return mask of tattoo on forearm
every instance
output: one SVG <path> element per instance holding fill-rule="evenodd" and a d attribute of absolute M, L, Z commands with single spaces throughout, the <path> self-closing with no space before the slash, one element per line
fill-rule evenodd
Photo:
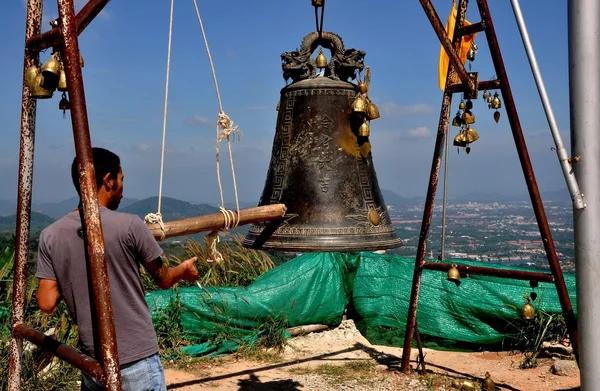
<path fill-rule="evenodd" d="M 167 277 L 168 273 L 168 268 L 167 266 L 160 257 L 144 265 L 148 271 L 153 277 L 155 281 L 163 281 Z"/>

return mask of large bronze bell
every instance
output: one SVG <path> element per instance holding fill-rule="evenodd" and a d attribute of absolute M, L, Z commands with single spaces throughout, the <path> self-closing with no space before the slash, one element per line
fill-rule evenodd
<path fill-rule="evenodd" d="M 401 241 L 397 236 L 379 187 L 373 163 L 368 137 L 358 137 L 359 128 L 365 121 L 365 112 L 355 112 L 356 85 L 347 81 L 356 78 L 356 72 L 363 69 L 365 52 L 353 49 L 345 50 L 341 39 L 337 34 L 322 31 L 322 40 L 316 32 L 305 36 L 300 51 L 282 53 L 284 80 L 293 79 L 292 83 L 281 90 L 281 109 L 278 114 L 271 159 L 264 188 L 259 205 L 282 203 L 288 208 L 285 216 L 280 220 L 252 225 L 243 243 L 247 247 L 280 251 L 307 252 L 339 251 L 348 252 L 387 249 L 401 246 Z M 316 47 L 326 41 L 332 50 L 332 60 L 321 77 L 316 75 L 316 65 L 311 56 Z"/>
<path fill-rule="evenodd" d="M 57 86 L 62 68 L 61 63 L 57 59 L 54 53 L 49 60 L 43 65 L 42 70 L 42 74 L 44 77 L 44 88 L 51 90 L 55 90 Z"/>
<path fill-rule="evenodd" d="M 32 88 L 34 85 L 36 77 L 40 74 L 40 69 L 36 66 L 30 66 L 26 71 L 24 77 L 24 81 L 26 86 L 30 88 Z"/>
<path fill-rule="evenodd" d="M 30 97 L 36 99 L 45 99 L 52 98 L 53 94 L 53 91 L 48 89 L 44 87 L 44 75 L 40 74 L 36 76 L 32 86 L 30 88 Z"/>

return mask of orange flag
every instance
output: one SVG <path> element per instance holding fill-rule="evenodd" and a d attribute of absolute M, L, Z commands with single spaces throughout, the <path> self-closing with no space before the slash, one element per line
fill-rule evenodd
<path fill-rule="evenodd" d="M 443 91 L 445 88 L 449 62 L 449 58 L 443 46 L 440 46 L 440 52 L 438 70 L 438 80 L 439 88 Z M 465 64 L 467 55 L 472 43 L 473 43 L 477 34 L 463 36 L 461 44 L 459 54 L 460 61 Z M 452 9 L 446 24 L 446 31 L 450 40 L 452 41 L 454 35 L 454 31 L 457 15 L 456 0 L 453 0 Z M 466 26 L 472 24 L 465 19 L 464 24 Z M 458 82 L 458 77 L 456 76 L 453 82 L 454 83 Z"/>

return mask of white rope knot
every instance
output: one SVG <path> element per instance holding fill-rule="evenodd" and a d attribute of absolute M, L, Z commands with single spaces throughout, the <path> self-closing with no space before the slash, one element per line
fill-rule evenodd
<path fill-rule="evenodd" d="M 235 228 L 239 225 L 240 219 L 239 214 L 234 211 L 225 209 L 224 207 L 220 206 L 220 211 L 224 217 L 225 222 L 224 225 L 223 229 L 225 230 L 229 230 Z"/>
<path fill-rule="evenodd" d="M 234 124 L 234 123 L 225 112 L 221 110 L 219 113 L 219 118 L 217 122 L 217 128 L 218 138 L 217 143 L 224 138 L 229 138 L 231 134 L 238 135 L 238 140 L 241 136 L 241 133 L 237 125 Z"/>
<path fill-rule="evenodd" d="M 207 242 L 208 253 L 209 257 L 206 261 L 210 263 L 214 262 L 219 263 L 223 262 L 223 258 L 222 254 L 218 251 L 217 244 L 220 240 L 218 233 L 218 230 L 214 230 L 209 233 L 206 238 Z"/>
<path fill-rule="evenodd" d="M 159 224 L 159 225 L 161 229 L 161 240 L 165 239 L 166 233 L 161 213 L 159 212 L 157 213 L 150 213 L 146 215 L 144 219 L 145 223 L 152 224 Z"/>

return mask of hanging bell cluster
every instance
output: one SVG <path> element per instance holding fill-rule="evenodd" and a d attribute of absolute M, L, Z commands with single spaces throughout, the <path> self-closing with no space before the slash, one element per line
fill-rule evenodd
<path fill-rule="evenodd" d="M 483 94 L 483 98 L 488 104 L 488 108 L 491 109 L 495 110 L 493 116 L 494 119 L 496 123 L 498 123 L 500 119 L 500 113 L 498 110 L 502 107 L 502 103 L 498 93 L 496 91 L 493 96 L 486 90 Z"/>
<path fill-rule="evenodd" d="M 462 99 L 459 105 L 459 109 L 452 121 L 452 125 L 460 128 L 459 132 L 454 139 L 453 145 L 459 148 L 465 148 L 467 154 L 471 152 L 470 144 L 478 140 L 479 136 L 475 129 L 471 127 L 471 124 L 475 123 L 475 116 L 472 111 L 473 104 L 469 98 L 466 102 Z"/>
<path fill-rule="evenodd" d="M 26 71 L 24 77 L 25 84 L 29 89 L 30 97 L 34 99 L 48 99 L 53 97 L 54 91 L 63 92 L 59 104 L 59 110 L 63 110 L 63 118 L 66 118 L 66 110 L 70 110 L 71 106 L 66 93 L 68 90 L 66 74 L 59 53 L 55 52 L 51 56 L 49 60 L 41 67 L 36 64 L 29 67 Z M 80 54 L 80 66 L 83 67 L 85 62 Z"/>
<path fill-rule="evenodd" d="M 373 103 L 371 101 L 368 96 L 368 84 L 362 81 L 359 81 L 356 87 L 357 93 L 353 105 L 353 111 L 354 115 L 358 116 L 362 123 L 359 128 L 358 135 L 362 137 L 370 137 L 370 128 L 369 124 L 371 120 L 379 118 L 380 114 L 377 106 Z"/>

